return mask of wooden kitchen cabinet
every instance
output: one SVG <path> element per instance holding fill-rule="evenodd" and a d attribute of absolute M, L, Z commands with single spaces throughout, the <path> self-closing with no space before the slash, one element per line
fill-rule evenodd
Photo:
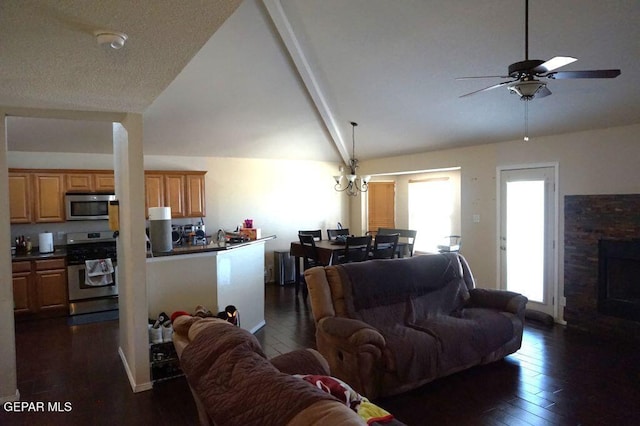
<path fill-rule="evenodd" d="M 15 262 L 12 263 L 14 298 L 14 314 L 17 319 L 48 318 L 68 315 L 67 276 L 65 258 Z"/>
<path fill-rule="evenodd" d="M 62 222 L 65 220 L 64 199 L 65 188 L 64 183 L 64 174 L 60 173 L 33 173 L 34 189 L 34 218 L 35 222 Z"/>
<path fill-rule="evenodd" d="M 145 204 L 147 215 L 149 207 L 170 207 L 172 218 L 204 217 L 206 201 L 205 194 L 205 181 L 204 176 L 206 172 L 158 171 L 149 171 L 145 173 Z"/>
<path fill-rule="evenodd" d="M 31 173 L 19 173 L 9 172 L 9 196 L 10 218 L 10 223 L 31 223 L 33 218 L 32 215 L 32 196 Z"/>
<path fill-rule="evenodd" d="M 185 207 L 185 175 L 181 174 L 169 174 L 165 176 L 165 198 L 166 206 L 171 207 L 171 214 L 172 218 L 180 218 L 187 217 Z"/>
<path fill-rule="evenodd" d="M 93 189 L 92 179 L 92 175 L 88 173 L 75 173 L 71 174 L 66 174 L 66 191 L 71 192 L 91 192 Z"/>
<path fill-rule="evenodd" d="M 66 174 L 66 192 L 113 192 L 115 189 L 115 179 L 113 173 L 105 172 L 95 172 L 90 171 L 82 173 L 70 173 Z"/>
<path fill-rule="evenodd" d="M 148 217 L 148 209 L 152 207 L 164 207 L 164 175 L 153 173 L 145 173 L 145 216 Z"/>
<path fill-rule="evenodd" d="M 34 305 L 32 294 L 31 262 L 27 261 L 22 262 L 15 262 L 12 264 L 13 280 L 14 313 L 16 317 L 24 316 L 34 312 Z"/>
<path fill-rule="evenodd" d="M 64 259 L 50 259 L 46 260 L 35 260 L 35 282 L 37 293 L 37 304 L 38 310 L 41 315 L 47 315 L 56 316 L 56 314 L 64 315 L 68 315 L 67 277 L 65 263 Z"/>
<path fill-rule="evenodd" d="M 204 174 L 186 174 L 186 197 L 185 201 L 186 209 L 186 217 L 202 217 L 206 216 L 205 199 L 205 183 Z"/>
<path fill-rule="evenodd" d="M 97 192 L 115 192 L 115 178 L 114 173 L 95 173 L 93 176 L 94 180 L 95 190 Z"/>

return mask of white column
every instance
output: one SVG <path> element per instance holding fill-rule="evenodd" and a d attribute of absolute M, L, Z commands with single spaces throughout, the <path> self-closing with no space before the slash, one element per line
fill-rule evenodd
<path fill-rule="evenodd" d="M 114 166 L 116 185 L 116 195 L 119 201 L 119 219 L 120 227 L 118 241 L 118 266 L 120 341 L 119 353 L 124 364 L 133 391 L 137 392 L 151 389 L 148 348 L 146 274 L 145 216 L 143 139 L 142 134 L 142 116 L 138 114 L 127 114 L 121 123 L 113 123 Z"/>
<path fill-rule="evenodd" d="M 10 211 L 8 202 L 1 202 L 0 207 L 0 243 L 0 250 L 1 254 L 0 260 L 0 295 L 0 403 L 19 399 L 19 393 L 17 387 L 15 340 L 13 291 L 12 280 L 10 244 Z M 7 149 L 6 115 L 4 111 L 0 111 L 0 200 L 9 200 Z"/>

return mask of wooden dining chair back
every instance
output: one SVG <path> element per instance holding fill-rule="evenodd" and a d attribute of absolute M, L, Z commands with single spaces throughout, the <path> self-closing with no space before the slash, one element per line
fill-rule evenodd
<path fill-rule="evenodd" d="M 374 244 L 371 256 L 374 259 L 391 259 L 395 257 L 399 238 L 399 232 L 394 234 L 385 234 L 377 235 L 374 241 Z"/>
<path fill-rule="evenodd" d="M 304 252 L 303 261 L 303 270 L 305 270 L 315 266 L 319 266 L 319 258 L 315 242 L 316 242 L 315 236 L 313 234 L 299 233 L 299 240 Z"/>
<path fill-rule="evenodd" d="M 339 229 L 327 229 L 327 232 L 328 240 L 335 240 L 337 236 L 346 236 L 350 235 L 349 230 L 348 228 L 343 228 Z"/>
<path fill-rule="evenodd" d="M 298 236 L 303 250 L 303 254 L 302 258 L 303 262 L 303 271 L 316 266 L 327 266 L 320 261 L 318 251 L 315 243 L 317 238 L 315 233 L 306 233 L 300 232 Z M 296 281 L 295 292 L 296 296 L 298 295 L 300 288 L 301 280 L 304 284 L 303 291 L 304 298 L 306 299 L 307 290 L 306 289 L 306 282 L 303 277 L 297 277 Z"/>
<path fill-rule="evenodd" d="M 372 238 L 369 234 L 368 236 L 358 237 L 347 236 L 346 241 L 345 248 L 342 255 L 338 259 L 338 263 L 347 263 L 364 261 L 369 259 L 369 253 L 371 250 Z"/>
<path fill-rule="evenodd" d="M 319 228 L 318 230 L 302 230 L 298 231 L 298 234 L 312 235 L 313 236 L 315 241 L 321 241 L 322 239 L 322 232 Z"/>
<path fill-rule="evenodd" d="M 381 235 L 387 235 L 397 233 L 399 234 L 399 242 L 406 242 L 407 251 L 406 251 L 409 256 L 413 256 L 415 240 L 417 235 L 417 231 L 415 230 L 404 229 L 388 228 L 379 228 L 376 236 Z"/>

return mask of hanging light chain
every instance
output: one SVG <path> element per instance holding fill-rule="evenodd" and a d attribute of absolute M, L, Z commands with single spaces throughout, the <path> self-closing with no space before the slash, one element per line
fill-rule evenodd
<path fill-rule="evenodd" d="M 523 140 L 526 142 L 530 140 L 528 135 L 529 134 L 528 127 L 528 104 L 529 104 L 528 100 L 525 100 L 524 124 L 524 136 Z"/>

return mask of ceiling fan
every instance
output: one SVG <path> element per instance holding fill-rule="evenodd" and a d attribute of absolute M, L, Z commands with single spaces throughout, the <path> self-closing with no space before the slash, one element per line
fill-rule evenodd
<path fill-rule="evenodd" d="M 528 48 L 528 8 L 529 1 L 525 0 L 525 60 L 508 65 L 508 76 L 491 76 L 461 77 L 456 80 L 484 78 L 503 78 L 512 80 L 503 82 L 459 96 L 464 97 L 506 86 L 510 92 L 517 94 L 521 100 L 528 101 L 534 98 L 541 98 L 552 94 L 545 82 L 540 80 L 541 78 L 556 79 L 606 78 L 615 78 L 622 72 L 618 69 L 593 70 L 581 71 L 554 71 L 575 61 L 578 59 L 571 57 L 557 56 L 546 61 L 535 59 L 529 59 Z"/>

